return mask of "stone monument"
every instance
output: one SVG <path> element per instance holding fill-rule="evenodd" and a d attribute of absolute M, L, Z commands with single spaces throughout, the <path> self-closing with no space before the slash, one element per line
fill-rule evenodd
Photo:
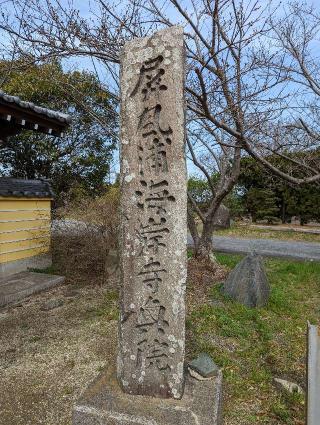
<path fill-rule="evenodd" d="M 214 221 L 213 226 L 214 230 L 217 230 L 230 228 L 230 210 L 225 205 L 221 204 L 216 212 L 214 216 Z"/>
<path fill-rule="evenodd" d="M 184 150 L 185 137 L 184 100 L 184 49 L 182 28 L 173 28 L 149 39 L 140 39 L 126 44 L 122 59 L 121 86 L 121 148 L 122 168 L 121 203 L 122 255 L 121 260 L 122 282 L 120 332 L 120 348 L 118 360 L 118 377 L 124 391 L 133 394 L 151 395 L 166 398 L 181 398 L 183 390 L 185 307 L 187 218 L 186 169 Z"/>
<path fill-rule="evenodd" d="M 112 365 L 90 386 L 74 408 L 73 425 L 119 425 L 123 424 L 166 425 L 192 424 L 203 425 L 215 425 L 219 422 L 221 392 L 221 371 L 209 375 L 207 370 L 202 374 L 197 370 L 198 380 L 184 368 L 185 340 L 185 293 L 187 266 L 186 248 L 187 244 L 187 180 L 184 150 L 185 144 L 184 68 L 185 59 L 183 29 L 177 26 L 155 33 L 152 37 L 136 39 L 125 44 L 121 60 L 121 282 L 118 361 L 117 369 Z"/>
<path fill-rule="evenodd" d="M 261 256 L 260 256 L 255 253 L 251 253 L 242 259 L 230 273 L 222 289 L 223 293 L 238 302 L 248 307 L 262 307 L 268 303 L 270 291 L 270 287 Z"/>

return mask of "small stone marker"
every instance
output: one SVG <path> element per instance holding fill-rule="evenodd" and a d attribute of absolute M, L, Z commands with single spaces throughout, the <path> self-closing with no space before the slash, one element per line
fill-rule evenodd
<path fill-rule="evenodd" d="M 278 378 L 275 378 L 273 379 L 275 384 L 278 389 L 286 391 L 290 393 L 293 393 L 304 394 L 302 387 L 295 383 L 291 382 L 290 381 Z"/>
<path fill-rule="evenodd" d="M 172 27 L 149 38 L 137 39 L 125 44 L 121 64 L 121 230 L 122 234 L 121 283 L 121 294 L 120 352 L 118 358 L 118 379 L 124 391 L 130 394 L 148 395 L 164 398 L 182 398 L 184 382 L 185 306 L 187 220 L 186 169 L 184 150 L 185 141 L 184 74 L 184 63 L 185 57 L 182 27 Z"/>
<path fill-rule="evenodd" d="M 212 359 L 208 354 L 204 353 L 200 353 L 198 357 L 190 362 L 188 365 L 189 371 L 194 371 L 198 374 L 203 378 L 210 378 L 214 376 L 218 376 L 219 370 L 218 366 L 214 363 Z"/>
<path fill-rule="evenodd" d="M 45 311 L 49 311 L 62 306 L 64 303 L 62 299 L 51 299 L 46 301 L 45 301 L 40 308 L 40 310 Z"/>
<path fill-rule="evenodd" d="M 214 230 L 225 229 L 230 228 L 230 223 L 231 221 L 230 216 L 230 212 L 229 208 L 228 208 L 222 204 L 221 204 L 216 212 L 214 216 L 214 220 L 213 227 L 214 225 Z"/>
<path fill-rule="evenodd" d="M 255 254 L 250 254 L 240 261 L 230 274 L 227 279 L 223 287 L 223 293 L 237 301 L 248 307 L 260 307 L 265 305 L 268 301 L 270 289 L 267 277 L 264 268 L 261 257 Z"/>

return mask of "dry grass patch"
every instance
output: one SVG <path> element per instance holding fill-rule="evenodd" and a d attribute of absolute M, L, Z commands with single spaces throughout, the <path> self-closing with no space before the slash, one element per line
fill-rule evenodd
<path fill-rule="evenodd" d="M 236 223 L 228 229 L 220 230 L 214 232 L 214 235 L 253 239 L 273 239 L 293 241 L 310 242 L 316 242 L 320 243 L 320 234 L 316 234 L 302 233 L 297 232 L 288 230 L 277 230 L 256 228 L 249 226 L 240 225 Z"/>
<path fill-rule="evenodd" d="M 0 313 L 0 425 L 71 425 L 71 409 L 73 404 L 88 383 L 95 378 L 106 362 L 114 361 L 116 346 L 117 310 L 114 291 L 91 285 L 76 290 L 63 286 L 30 298 L 17 306 L 4 309 Z M 41 311 L 44 302 L 53 298 L 63 299 L 63 306 L 50 311 Z"/>

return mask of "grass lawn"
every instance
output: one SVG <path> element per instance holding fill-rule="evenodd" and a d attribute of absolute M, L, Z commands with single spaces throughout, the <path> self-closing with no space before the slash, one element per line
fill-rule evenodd
<path fill-rule="evenodd" d="M 219 230 L 213 233 L 214 235 L 225 236 L 234 236 L 232 237 L 259 239 L 259 238 L 268 239 L 274 239 L 287 240 L 307 242 L 320 242 L 320 234 L 302 233 L 297 232 L 288 230 L 279 230 L 265 229 L 255 228 L 248 226 L 238 225 L 235 223 L 228 229 Z"/>
<path fill-rule="evenodd" d="M 305 388 L 306 320 L 316 324 L 319 320 L 320 304 L 320 263 L 277 260 L 266 260 L 265 263 L 271 287 L 271 294 L 269 302 L 265 308 L 249 309 L 224 297 L 220 292 L 220 285 L 216 284 L 212 286 L 207 303 L 197 306 L 190 314 L 187 321 L 189 351 L 194 355 L 204 351 L 210 354 L 223 371 L 225 386 L 225 421 L 226 425 L 245 424 L 304 424 L 304 397 L 296 394 L 292 395 L 281 393 L 273 386 L 273 377 L 283 378 L 297 383 Z M 217 254 L 219 262 L 232 269 L 241 258 L 241 256 Z"/>

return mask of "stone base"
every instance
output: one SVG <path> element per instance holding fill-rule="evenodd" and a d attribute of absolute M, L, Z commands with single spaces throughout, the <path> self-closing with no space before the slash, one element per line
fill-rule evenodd
<path fill-rule="evenodd" d="M 42 254 L 25 258 L 18 260 L 0 264 L 0 278 L 4 278 L 13 274 L 25 271 L 29 269 L 44 269 L 52 265 L 52 259 L 50 253 L 45 253 L 47 254 Z"/>
<path fill-rule="evenodd" d="M 18 302 L 31 295 L 51 288 L 63 283 L 65 279 L 63 276 L 51 275 L 42 273 L 28 272 L 21 272 L 4 278 L 0 278 L 0 308 L 12 303 Z"/>
<path fill-rule="evenodd" d="M 222 374 L 220 370 L 215 377 L 202 380 L 195 379 L 187 372 L 184 395 L 181 400 L 165 399 L 125 394 L 118 385 L 115 368 L 107 368 L 89 387 L 74 407 L 72 425 L 222 425 Z"/>

